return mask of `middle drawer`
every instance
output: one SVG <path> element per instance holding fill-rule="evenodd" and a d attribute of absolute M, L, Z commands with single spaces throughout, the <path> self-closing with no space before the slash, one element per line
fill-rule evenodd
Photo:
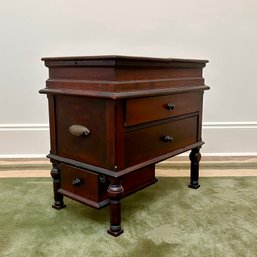
<path fill-rule="evenodd" d="M 182 148 L 189 145 L 197 142 L 198 132 L 198 116 L 193 116 L 191 117 L 169 122 L 162 124 L 130 131 L 126 133 L 125 138 L 125 162 L 126 166 L 131 166 L 165 154 Z"/>

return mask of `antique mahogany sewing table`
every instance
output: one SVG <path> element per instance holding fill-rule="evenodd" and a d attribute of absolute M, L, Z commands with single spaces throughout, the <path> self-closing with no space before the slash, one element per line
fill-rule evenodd
<path fill-rule="evenodd" d="M 98 209 L 110 205 L 110 227 L 107 232 L 115 237 L 123 232 L 121 225 L 121 210 L 120 205 L 121 199 L 156 182 L 155 173 L 155 164 L 166 159 L 184 152 L 190 150 L 191 170 L 191 179 L 189 187 L 198 189 L 199 163 L 201 156 L 199 150 L 203 142 L 201 137 L 203 92 L 210 87 L 205 86 L 202 71 L 208 61 L 204 60 L 199 60 L 118 56 L 90 56 L 88 57 L 56 57 L 42 59 L 49 70 L 49 78 L 46 83 L 46 87 L 39 92 L 48 95 L 49 110 L 51 151 L 48 156 L 52 163 L 51 177 L 53 177 L 54 201 L 53 208 L 58 209 L 64 208 L 63 195 Z"/>

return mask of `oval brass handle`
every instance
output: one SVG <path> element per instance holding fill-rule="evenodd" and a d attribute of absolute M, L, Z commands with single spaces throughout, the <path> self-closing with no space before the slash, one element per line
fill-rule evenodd
<path fill-rule="evenodd" d="M 175 108 L 175 104 L 170 102 L 166 105 L 166 109 L 169 110 L 174 110 Z"/>
<path fill-rule="evenodd" d="M 80 186 L 82 183 L 81 179 L 77 178 L 73 180 L 72 183 L 73 186 Z"/>
<path fill-rule="evenodd" d="M 73 125 L 69 127 L 69 132 L 75 136 L 89 135 L 90 134 L 90 130 L 86 127 L 81 125 Z"/>
<path fill-rule="evenodd" d="M 168 143 L 170 143 L 174 140 L 172 136 L 166 135 L 163 137 L 163 142 Z"/>

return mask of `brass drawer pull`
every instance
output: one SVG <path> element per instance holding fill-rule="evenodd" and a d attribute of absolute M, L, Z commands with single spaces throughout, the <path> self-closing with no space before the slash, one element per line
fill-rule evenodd
<path fill-rule="evenodd" d="M 69 127 L 69 131 L 72 135 L 77 136 L 79 136 L 86 135 L 86 136 L 90 134 L 90 130 L 86 127 L 81 125 L 73 125 Z"/>
<path fill-rule="evenodd" d="M 169 110 L 174 110 L 175 108 L 175 104 L 170 102 L 166 105 L 166 109 Z"/>
<path fill-rule="evenodd" d="M 162 138 L 163 142 L 168 143 L 170 143 L 174 140 L 172 136 L 166 135 Z"/>
<path fill-rule="evenodd" d="M 78 178 L 77 178 L 73 180 L 72 183 L 73 186 L 80 186 L 82 184 L 82 180 Z"/>

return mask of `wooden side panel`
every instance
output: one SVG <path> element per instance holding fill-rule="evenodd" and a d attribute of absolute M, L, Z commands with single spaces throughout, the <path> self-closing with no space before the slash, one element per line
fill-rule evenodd
<path fill-rule="evenodd" d="M 124 189 L 124 195 L 126 196 L 134 192 L 142 189 L 158 181 L 157 180 L 155 177 L 155 165 L 153 164 L 140 169 L 136 170 L 126 175 L 121 178 L 121 183 Z"/>
<path fill-rule="evenodd" d="M 115 153 L 116 137 L 116 123 L 115 125 L 116 119 L 116 114 L 115 110 L 116 104 L 115 100 L 109 99 L 107 100 L 106 101 L 106 148 L 107 168 L 111 170 L 116 170 L 115 165 L 116 167 L 115 160 Z"/>
<path fill-rule="evenodd" d="M 115 101 L 115 170 L 121 170 L 125 168 L 125 147 L 124 143 L 125 137 L 124 127 L 125 107 L 125 101 L 120 99 Z"/>
<path fill-rule="evenodd" d="M 202 90 L 201 94 L 201 98 L 199 102 L 200 106 L 198 120 L 198 141 L 202 141 L 202 123 L 203 107 L 203 96 L 204 92 Z"/>
<path fill-rule="evenodd" d="M 50 94 L 46 96 L 48 97 L 48 99 L 49 115 L 49 119 L 50 137 L 50 144 L 51 150 L 50 148 L 50 153 L 55 154 L 56 154 L 56 124 L 55 119 L 56 115 L 55 102 L 55 96 Z"/>
<path fill-rule="evenodd" d="M 106 110 L 107 104 L 105 99 L 97 99 L 84 97 L 66 96 L 56 96 L 56 125 L 57 141 L 57 155 L 94 165 L 107 168 L 113 164 L 108 163 L 107 154 L 107 141 L 106 137 L 107 133 L 106 123 Z M 73 125 L 80 125 L 85 127 L 90 131 L 89 135 L 85 135 L 77 136 L 72 134 L 69 129 Z"/>

